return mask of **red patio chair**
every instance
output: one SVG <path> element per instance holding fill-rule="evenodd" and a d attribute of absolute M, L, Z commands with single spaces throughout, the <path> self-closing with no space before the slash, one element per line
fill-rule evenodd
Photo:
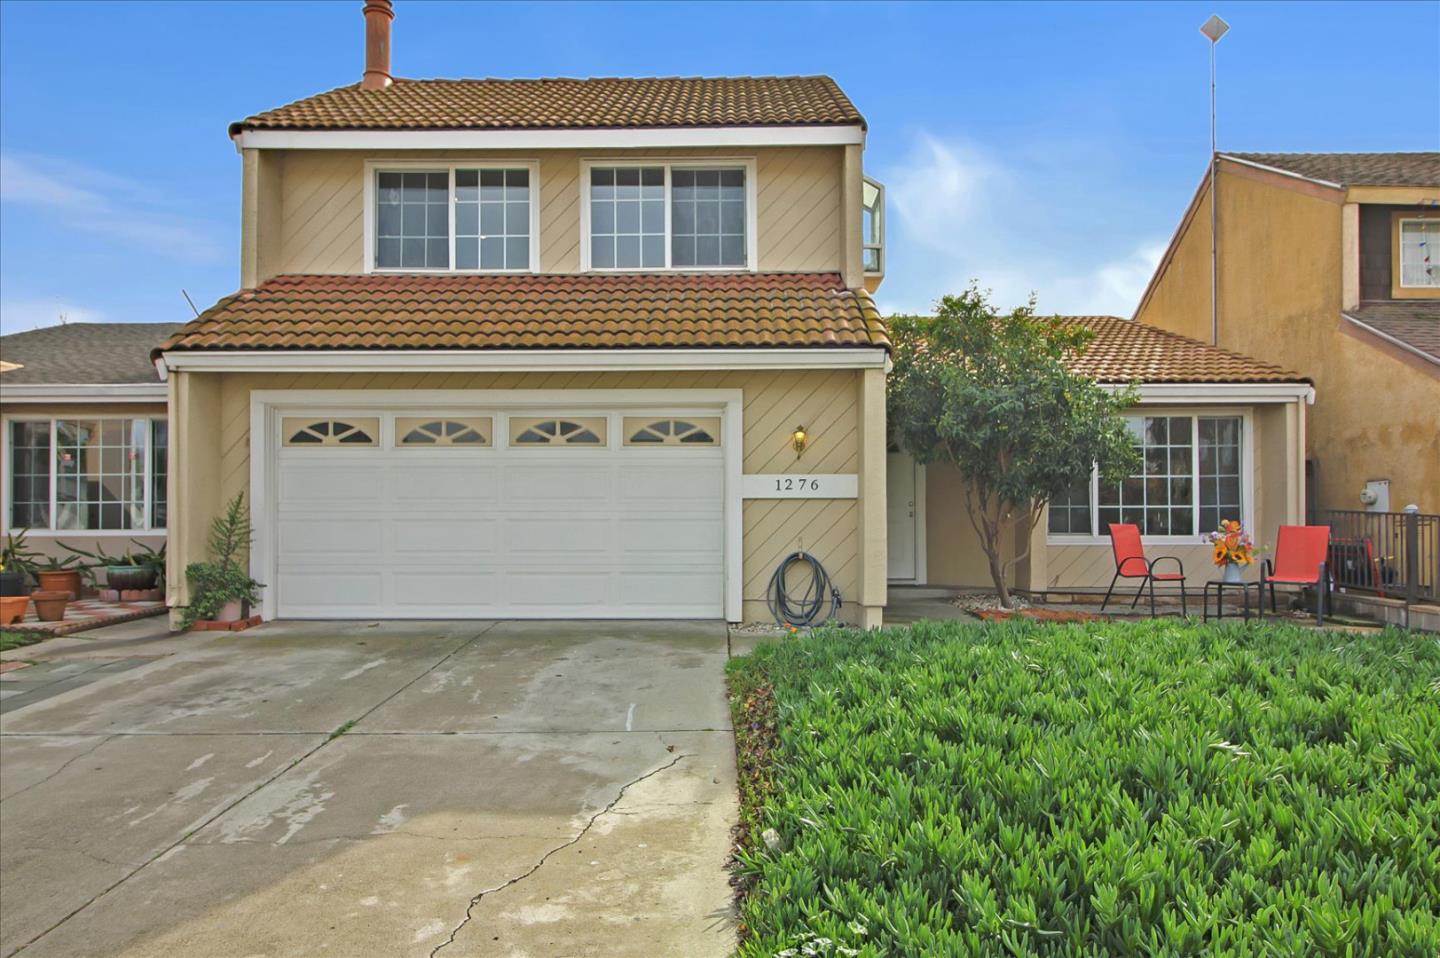
<path fill-rule="evenodd" d="M 1281 525 L 1279 529 L 1273 561 L 1266 559 L 1261 570 L 1261 585 L 1262 595 L 1268 583 L 1272 606 L 1272 613 L 1276 612 L 1275 585 L 1314 586 L 1317 592 L 1316 615 L 1318 624 L 1322 624 L 1329 581 L 1327 558 L 1331 530 L 1329 526 L 1293 526 Z"/>
<path fill-rule="evenodd" d="M 1158 581 L 1165 582 L 1179 581 L 1182 601 L 1182 615 L 1188 616 L 1187 598 L 1185 588 L 1185 576 L 1181 560 L 1172 556 L 1163 556 L 1151 561 L 1145 557 L 1140 532 L 1137 525 L 1110 523 L 1109 529 L 1116 566 L 1116 570 L 1102 606 L 1103 613 L 1119 578 L 1139 578 L 1143 580 L 1131 604 L 1133 610 L 1148 585 L 1152 618 L 1156 615 L 1154 582 Z M 1178 572 L 1154 572 L 1154 566 L 1163 561 L 1170 561 L 1176 565 Z"/>

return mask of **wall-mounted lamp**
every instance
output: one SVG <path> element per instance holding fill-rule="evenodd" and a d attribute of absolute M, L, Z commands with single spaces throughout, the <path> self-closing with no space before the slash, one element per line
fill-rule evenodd
<path fill-rule="evenodd" d="M 808 444 L 809 437 L 803 426 L 797 426 L 792 436 L 792 444 L 798 457 L 804 451 Z"/>

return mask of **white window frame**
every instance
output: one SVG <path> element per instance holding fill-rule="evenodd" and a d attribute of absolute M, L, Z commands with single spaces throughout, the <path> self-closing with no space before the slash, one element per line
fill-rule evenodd
<path fill-rule="evenodd" d="M 510 160 L 490 158 L 470 160 L 449 158 L 433 160 L 408 159 L 373 159 L 364 161 L 364 209 L 363 224 L 364 246 L 364 273 L 369 274 L 489 275 L 526 275 L 540 272 L 540 167 L 538 159 L 518 159 Z M 525 269 L 455 269 L 455 174 L 457 170 L 523 169 L 529 171 L 529 267 Z M 402 268 L 380 267 L 375 264 L 377 220 L 377 178 L 381 172 L 446 172 L 448 177 L 448 268 Z"/>
<path fill-rule="evenodd" d="M 746 157 L 644 158 L 628 157 L 581 159 L 579 180 L 581 271 L 600 273 L 710 272 L 731 273 L 758 272 L 758 194 L 756 157 Z M 662 167 L 664 171 L 664 240 L 665 262 L 662 267 L 593 267 L 591 263 L 590 209 L 591 205 L 591 169 L 596 168 L 610 168 Z M 745 174 L 746 230 L 746 266 L 672 266 L 672 170 L 708 170 L 742 168 Z"/>
<path fill-rule="evenodd" d="M 1440 225 L 1440 221 L 1432 217 L 1414 216 L 1400 217 L 1396 227 L 1395 238 L 1396 277 L 1399 288 L 1419 290 L 1440 291 L 1440 282 L 1428 284 L 1409 284 L 1404 281 L 1404 260 L 1403 255 L 1405 226 L 1409 223 L 1422 223 L 1436 225 Z M 1440 269 L 1440 257 L 1435 257 L 1435 265 Z"/>
<path fill-rule="evenodd" d="M 1203 536 L 1212 530 L 1200 528 L 1199 439 L 1198 420 L 1204 418 L 1239 418 L 1242 422 L 1240 476 L 1241 480 L 1242 521 L 1247 531 L 1254 532 L 1254 485 L 1255 471 L 1253 410 L 1218 407 L 1186 407 L 1144 407 L 1125 413 L 1126 418 L 1187 417 L 1191 419 L 1193 443 L 1191 481 L 1194 492 L 1191 506 L 1196 532 L 1189 535 L 1142 535 L 1142 542 L 1148 545 L 1197 545 L 1203 543 Z M 1100 531 L 1098 494 L 1100 481 L 1098 467 L 1093 467 L 1089 481 L 1091 534 L 1052 533 L 1048 529 L 1048 505 L 1041 521 L 1045 524 L 1047 545 L 1110 545 L 1110 536 Z"/>
<path fill-rule="evenodd" d="M 863 201 L 863 185 L 861 209 L 862 223 L 862 267 L 864 263 L 864 252 L 873 249 L 877 251 L 878 270 L 864 269 L 864 274 L 872 276 L 883 276 L 886 268 L 885 233 L 885 204 L 886 192 L 884 184 L 866 175 L 863 179 L 864 185 L 868 185 L 877 191 L 877 204 L 874 215 L 876 227 L 876 242 L 865 242 L 863 220 L 865 207 Z"/>
<path fill-rule="evenodd" d="M 153 518 L 153 503 L 154 464 L 153 455 L 154 423 L 168 421 L 167 416 L 151 413 L 124 415 L 44 414 L 26 415 L 22 412 L 0 416 L 0 427 L 4 430 L 3 442 L 5 467 L 0 479 L 0 528 L 7 533 L 23 530 L 28 538 L 87 537 L 135 537 L 167 534 L 167 528 L 148 525 Z M 133 529 L 58 529 L 54 525 L 58 510 L 58 476 L 54 461 L 59 421 L 106 421 L 110 420 L 132 423 L 137 420 L 143 420 L 150 424 L 146 437 L 144 465 L 143 509 L 147 526 Z M 50 448 L 49 479 L 49 508 L 50 524 L 47 528 L 17 526 L 12 523 L 11 498 L 12 471 L 15 462 L 12 426 L 13 422 L 48 422 Z M 167 428 L 167 457 L 170 440 Z M 169 502 L 167 473 L 167 507 Z"/>

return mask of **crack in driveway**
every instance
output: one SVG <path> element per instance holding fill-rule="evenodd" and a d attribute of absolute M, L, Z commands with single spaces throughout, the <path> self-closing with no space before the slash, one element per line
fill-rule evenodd
<path fill-rule="evenodd" d="M 430 958 L 436 958 L 441 951 L 454 943 L 458 935 L 473 918 L 474 909 L 484 897 L 500 892 L 527 879 L 536 873 L 551 857 L 581 841 L 601 818 L 612 811 L 624 797 L 630 788 L 676 766 L 683 759 L 690 757 L 690 753 L 681 753 L 665 764 L 649 771 L 626 783 L 620 788 L 614 799 L 594 814 L 572 838 L 544 853 L 528 870 L 494 887 L 480 891 L 470 899 L 463 918 L 450 932 L 448 936 L 430 952 Z"/>
<path fill-rule="evenodd" d="M 93 745 L 62 763 L 59 767 L 39 780 L 16 791 L 0 799 L 0 803 L 10 800 L 35 788 L 53 779 L 62 773 L 72 764 L 92 754 L 112 738 L 112 735 L 106 735 Z M 46 737 L 64 738 L 70 736 L 60 735 Z"/>

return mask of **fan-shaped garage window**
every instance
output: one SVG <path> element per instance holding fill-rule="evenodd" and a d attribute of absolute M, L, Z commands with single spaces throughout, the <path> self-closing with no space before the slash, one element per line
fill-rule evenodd
<path fill-rule="evenodd" d="M 377 444 L 379 433 L 379 419 L 366 417 L 348 418 L 316 419 L 286 418 L 283 423 L 284 445 L 289 446 L 373 446 Z"/>
<path fill-rule="evenodd" d="M 626 444 L 634 445 L 718 445 L 720 434 L 720 418 L 663 418 L 659 419 L 626 417 L 625 422 Z"/>
<path fill-rule="evenodd" d="M 511 444 L 522 447 L 564 445 L 585 446 L 603 446 L 606 440 L 605 419 L 601 417 L 571 419 L 551 418 L 517 418 L 511 420 Z"/>
<path fill-rule="evenodd" d="M 490 445 L 491 421 L 488 417 L 468 418 L 396 418 L 396 435 L 398 444 L 402 446 L 462 446 L 481 447 Z"/>

